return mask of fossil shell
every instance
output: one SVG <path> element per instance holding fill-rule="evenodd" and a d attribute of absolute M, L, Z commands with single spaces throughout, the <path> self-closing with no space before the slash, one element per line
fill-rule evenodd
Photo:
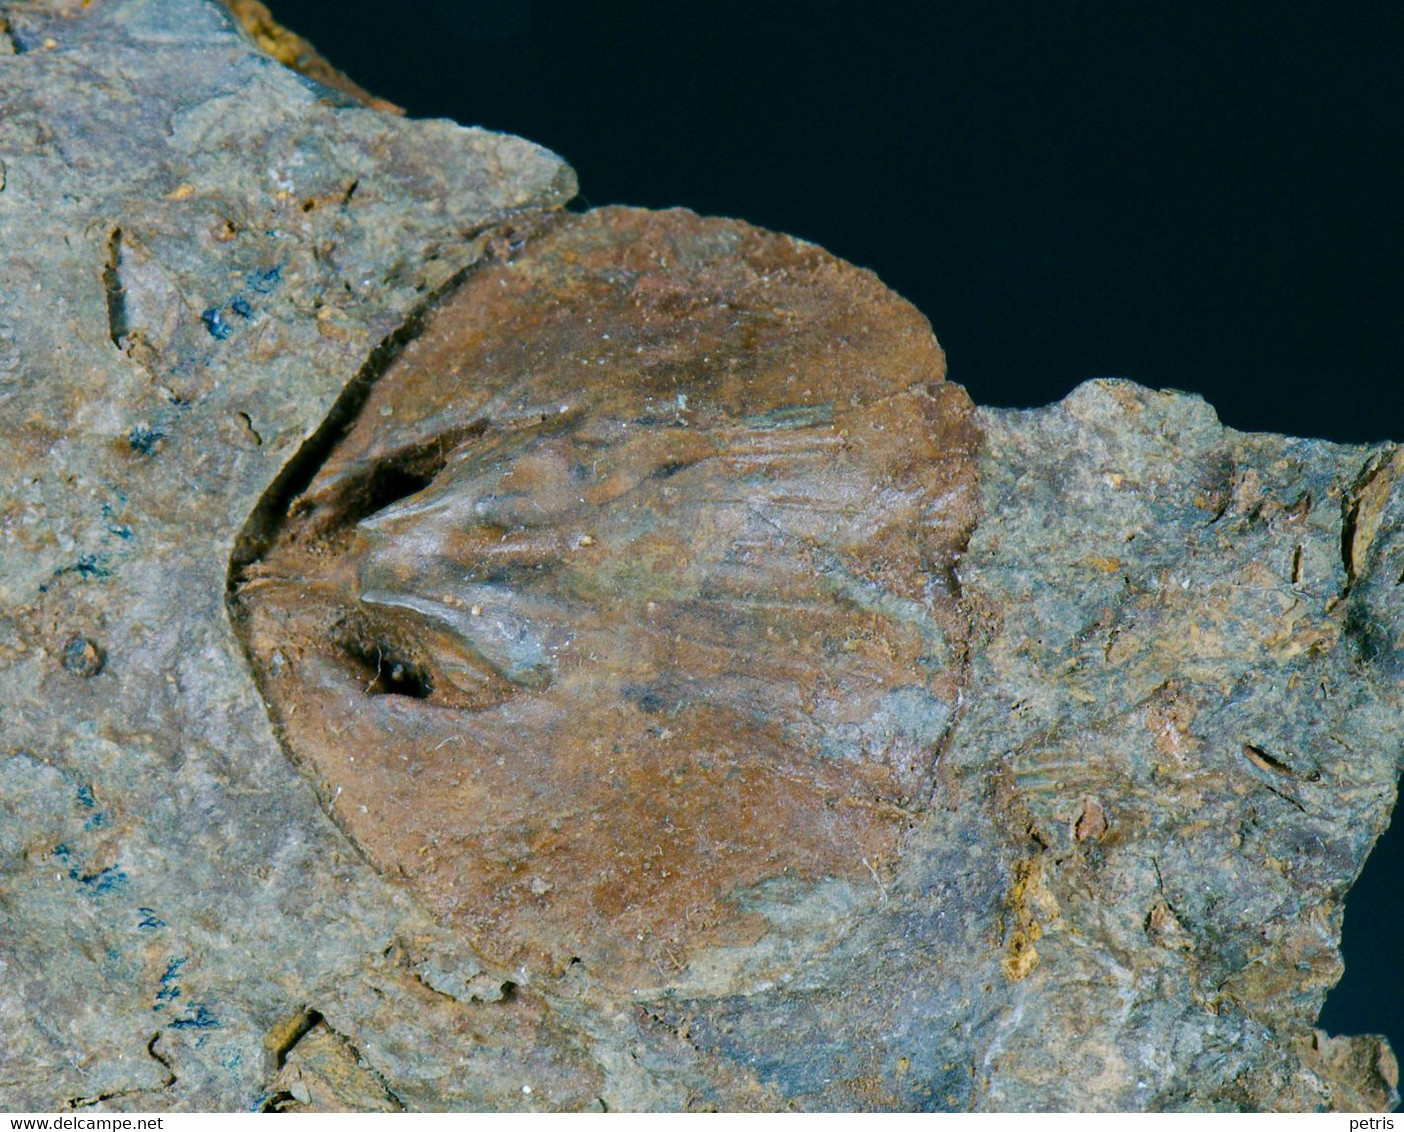
<path fill-rule="evenodd" d="M 385 874 L 399 877 L 491 960 L 558 972 L 576 960 L 606 984 L 634 987 L 680 980 L 707 949 L 756 942 L 770 914 L 825 882 L 881 900 L 912 815 L 932 803 L 939 747 L 957 708 L 967 632 L 952 571 L 975 518 L 975 431 L 965 391 L 944 382 L 944 359 L 924 317 L 867 273 L 794 239 L 687 213 L 607 209 L 554 218 L 475 272 L 435 308 L 380 376 L 237 590 L 236 615 L 290 752 L 316 781 L 329 811 Z"/>

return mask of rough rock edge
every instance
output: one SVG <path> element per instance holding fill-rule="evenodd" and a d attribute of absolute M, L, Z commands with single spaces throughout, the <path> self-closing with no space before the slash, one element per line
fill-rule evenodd
<path fill-rule="evenodd" d="M 404 109 L 372 94 L 334 66 L 306 39 L 279 23 L 261 0 L 220 0 L 259 48 L 285 66 L 329 88 L 341 91 L 366 107 L 398 115 L 404 115 Z"/>

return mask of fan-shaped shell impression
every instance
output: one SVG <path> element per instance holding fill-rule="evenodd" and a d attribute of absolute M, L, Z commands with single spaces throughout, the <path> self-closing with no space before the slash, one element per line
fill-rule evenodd
<path fill-rule="evenodd" d="M 952 571 L 975 517 L 975 433 L 967 395 L 944 381 L 944 359 L 924 317 L 866 273 L 800 241 L 689 213 L 611 209 L 557 217 L 477 270 L 437 306 L 384 372 L 236 592 L 236 615 L 290 753 L 316 782 L 331 814 L 386 875 L 398 879 L 491 960 L 551 972 L 577 961 L 604 984 L 637 988 L 690 979 L 717 955 L 761 941 L 775 918 L 823 888 L 834 899 L 880 901 L 913 815 L 931 803 L 940 746 L 957 706 L 966 636 Z"/>

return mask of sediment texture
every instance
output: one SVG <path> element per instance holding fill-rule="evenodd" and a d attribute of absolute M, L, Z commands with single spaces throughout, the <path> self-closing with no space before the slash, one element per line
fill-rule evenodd
<path fill-rule="evenodd" d="M 9 4 L 0 32 L 0 569 L 0 1103 L 14 1109 L 1380 1108 L 1392 1103 L 1398 1070 L 1383 1041 L 1314 1032 L 1322 997 L 1339 975 L 1340 904 L 1393 806 L 1404 714 L 1404 458 L 1395 450 L 1235 433 L 1195 397 L 1097 381 L 1040 411 L 976 410 L 953 384 L 924 319 L 870 276 L 796 240 L 681 212 L 552 214 L 575 190 L 569 169 L 532 144 L 442 122 L 406 122 L 297 76 L 263 55 L 221 8 L 194 0 Z"/>

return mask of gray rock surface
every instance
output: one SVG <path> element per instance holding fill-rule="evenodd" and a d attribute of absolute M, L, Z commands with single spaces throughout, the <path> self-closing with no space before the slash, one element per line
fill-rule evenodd
<path fill-rule="evenodd" d="M 1028 413 L 984 410 L 983 516 L 961 576 L 974 603 L 993 612 L 989 641 L 974 651 L 974 696 L 947 759 L 965 797 L 991 800 L 995 824 L 1009 840 L 1004 974 L 1024 977 L 995 1042 L 1016 1050 L 989 1079 L 988 1104 L 1248 1108 L 1350 1107 L 1360 1089 L 1378 1105 L 1398 1078 L 1387 1047 L 1379 1046 L 1366 1076 L 1340 1080 L 1323 1052 L 1336 1048 L 1310 1032 L 1325 993 L 1338 979 L 1341 901 L 1390 814 L 1401 752 L 1400 620 L 1399 455 L 1393 447 L 1371 450 L 1225 430 L 1202 400 L 1109 381 L 1086 383 L 1058 405 Z"/>
<path fill-rule="evenodd" d="M 1340 905 L 1394 804 L 1404 713 L 1404 458 L 1393 445 L 1368 449 L 1228 431 L 1198 398 L 1097 381 L 1040 411 L 978 410 L 981 514 L 955 578 L 970 632 L 961 702 L 940 754 L 932 803 L 912 818 L 900 854 L 868 884 L 820 884 L 797 904 L 779 878 L 744 895 L 766 927 L 719 978 L 627 995 L 583 970 L 505 970 L 480 956 L 337 829 L 280 745 L 227 612 L 228 575 L 251 515 L 314 437 L 335 434 L 430 308 L 485 254 L 508 248 L 575 191 L 570 169 L 532 144 L 442 122 L 405 122 L 310 83 L 259 53 L 219 7 L 197 0 L 54 1 L 0 6 L 0 780 L 0 1104 L 9 1109 L 510 1108 L 1364 1109 L 1393 1104 L 1398 1068 L 1382 1040 L 1314 1032 L 1323 995 L 1339 976 Z M 737 970 L 782 972 L 738 984 Z"/>

